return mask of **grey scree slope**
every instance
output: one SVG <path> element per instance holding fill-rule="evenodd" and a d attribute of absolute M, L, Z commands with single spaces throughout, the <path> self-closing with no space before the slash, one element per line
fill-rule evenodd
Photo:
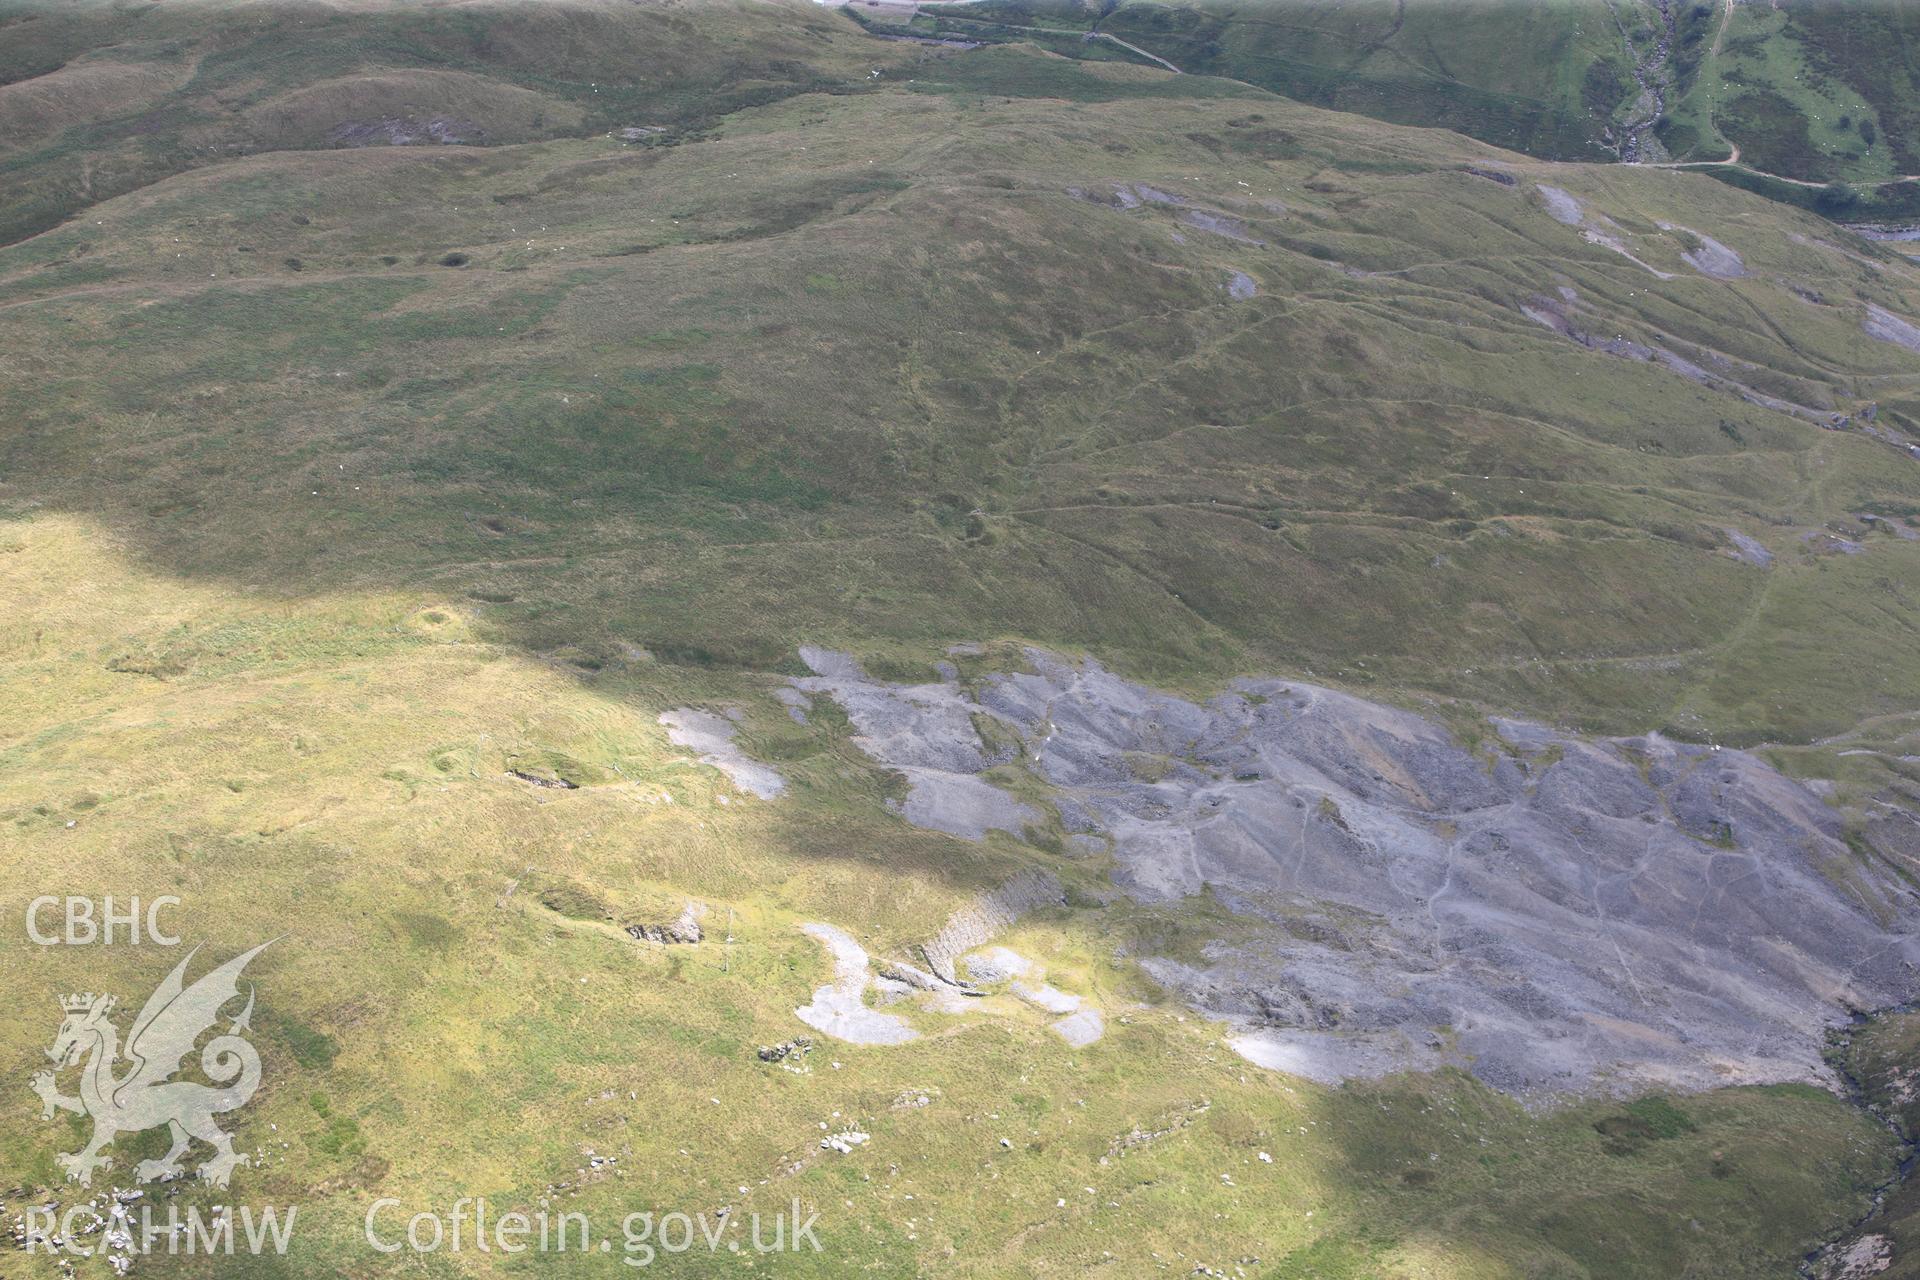
<path fill-rule="evenodd" d="M 1119 887 L 1149 904 L 1210 891 L 1247 925 L 1208 947 L 1203 967 L 1143 956 L 1147 971 L 1195 1006 L 1235 1024 L 1234 1047 L 1254 1062 L 1325 1080 L 1458 1063 L 1494 1086 L 1524 1096 L 1649 1085 L 1689 1088 L 1823 1077 L 1823 1030 L 1850 1009 L 1898 1004 L 1920 991 L 1920 901 L 1908 886 L 1854 856 L 1819 797 L 1753 756 L 1648 737 L 1589 741 L 1523 722 L 1495 722 L 1512 752 L 1477 757 L 1420 716 L 1293 680 L 1247 680 L 1202 706 L 1121 679 L 1099 667 L 1029 650 L 1032 672 L 910 686 L 874 681 L 846 656 L 809 648 L 802 653 L 817 675 L 793 683 L 842 705 L 865 752 L 911 779 L 906 819 L 977 840 L 993 827 L 1016 831 L 1032 811 L 975 775 L 997 762 L 974 728 L 974 715 L 999 720 L 1025 745 L 1024 764 L 1052 786 L 1057 809 L 1080 845 L 1111 845 Z M 1159 757 L 1150 782 L 1129 761 Z"/>

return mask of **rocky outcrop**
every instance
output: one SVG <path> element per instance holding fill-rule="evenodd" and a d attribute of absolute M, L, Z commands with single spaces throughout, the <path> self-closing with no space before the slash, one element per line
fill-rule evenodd
<path fill-rule="evenodd" d="M 806 1037 L 798 1037 L 775 1045 L 758 1047 L 757 1056 L 760 1061 L 770 1063 L 777 1063 L 805 1056 L 812 1050 L 812 1041 Z"/>
<path fill-rule="evenodd" d="M 700 909 L 695 903 L 688 903 L 676 920 L 669 923 L 635 922 L 624 925 L 625 932 L 635 939 L 664 945 L 693 944 L 702 941 L 703 933 L 699 923 Z"/>

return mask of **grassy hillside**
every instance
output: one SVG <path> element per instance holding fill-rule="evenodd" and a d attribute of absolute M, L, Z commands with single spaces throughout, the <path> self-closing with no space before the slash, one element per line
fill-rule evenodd
<path fill-rule="evenodd" d="M 1910 53 L 1920 33 L 1920 7 L 1896 2 L 1843 5 L 1804 2 L 1779 5 L 1735 4 L 1712 20 L 1718 26 L 1709 51 L 1689 78 L 1661 135 L 1678 158 L 1723 158 L 1729 143 L 1739 148 L 1741 161 L 1759 170 L 1801 180 L 1877 182 L 1920 172 L 1920 123 L 1912 105 Z"/>
<path fill-rule="evenodd" d="M 631 128 L 659 128 L 658 142 L 717 113 L 796 92 L 863 80 L 889 57 L 841 20 L 799 0 L 784 0 L 776 10 L 742 0 L 687 5 L 579 3 L 550 7 L 472 0 L 428 10 L 402 5 L 216 0 L 132 6 L 97 0 L 59 7 L 9 0 L 0 6 L 0 243 L 45 229 L 89 205 L 180 171 L 258 151 L 382 145 L 398 141 L 497 144 Z"/>
<path fill-rule="evenodd" d="M 1584 1102 L 1537 1114 L 1454 1075 L 1327 1089 L 1251 1068 L 1141 975 L 1138 948 L 1180 945 L 1212 903 L 1148 910 L 1113 901 L 1103 862 L 997 832 L 979 845 L 911 828 L 887 807 L 898 791 L 826 712 L 797 725 L 771 693 L 803 643 L 844 645 L 885 675 L 924 673 L 955 641 L 1038 641 L 1183 690 L 1253 671 L 1297 673 L 1466 721 L 1493 711 L 1714 740 L 1803 744 L 1782 758 L 1856 812 L 1900 782 L 1920 679 L 1920 354 L 1866 330 L 1879 312 L 1920 323 L 1915 267 L 1806 215 L 1693 174 L 1538 163 L 1470 140 L 1316 110 L 1248 86 L 1006 47 L 960 54 L 878 42 L 807 8 L 634 8 L 685 37 L 652 79 L 623 72 L 605 9 L 540 9 L 541 53 L 465 8 L 326 11 L 324 29 L 468 49 L 421 83 L 525 126 L 469 146 L 321 146 L 340 108 L 284 108 L 327 81 L 191 8 L 224 54 L 236 87 L 213 150 L 83 190 L 55 180 L 118 153 L 83 110 L 19 165 L 80 214 L 0 250 L 0 919 L 42 892 L 179 894 L 183 928 L 220 957 L 282 933 L 257 966 L 267 1084 L 238 1127 L 259 1158 L 233 1197 L 302 1205 L 302 1246 L 256 1275 L 390 1274 L 359 1237 L 372 1198 L 437 1209 L 466 1194 L 525 1209 L 549 1194 L 608 1223 L 633 1210 L 818 1208 L 824 1254 L 761 1264 L 776 1275 L 1227 1272 L 1282 1277 L 1787 1276 L 1803 1253 L 1855 1219 L 1892 1166 L 1893 1136 L 1839 1100 L 1804 1086 Z M 827 971 L 802 922 L 837 921 L 877 954 L 902 954 L 974 895 L 1032 866 L 1058 874 L 1073 905 L 1024 921 L 1009 941 L 1111 1011 L 1107 1038 L 1072 1050 L 1005 995 L 886 1050 L 820 1043 L 797 1074 L 759 1061 Z M 29 1078 L 70 989 L 144 995 L 177 958 L 159 950 L 39 948 L 0 930 L 0 1076 Z M 658 713 L 685 704 L 737 709 L 744 741 L 793 780 L 780 802 L 755 802 L 667 741 Z M 51 1155 L 74 1141 L 21 1087 L 0 1124 L 0 1183 L 62 1196 Z M 57 10 L 27 74 L 105 59 L 89 10 Z M 756 107 L 694 87 L 768 48 L 820 51 L 773 76 Z M 563 18 L 624 105 L 603 110 L 541 60 Z M 707 904 L 705 943 L 640 946 L 616 926 L 670 917 L 690 898 Z M 484 1275 L 573 1265 L 470 1255 L 428 1258 L 420 1274 Z M 1817 741 L 1881 716 L 1872 765 Z M 147 1275 L 248 1275 L 240 1263 L 148 1259 Z M 607 128 L 698 121 L 664 147 Z M 671 1274 L 741 1273 L 739 1259 L 688 1254 Z M 818 1144 L 845 1123 L 874 1139 L 844 1156 Z M 815 74 L 869 80 L 862 92 L 800 92 Z"/>
<path fill-rule="evenodd" d="M 1492 3 L 1449 6 L 1378 2 L 1317 4 L 1133 2 L 1115 6 L 1068 0 L 987 0 L 983 3 L 931 7 L 957 35 L 982 22 L 1098 29 L 1167 59 L 1186 72 L 1239 79 L 1301 101 L 1396 122 L 1450 128 L 1499 145 L 1557 159 L 1600 159 L 1608 154 L 1604 138 L 1614 117 L 1636 93 L 1630 60 L 1610 5 L 1569 0 L 1546 6 Z M 1641 5 L 1628 4 L 1624 12 L 1639 22 Z M 1107 53 L 1110 47 L 1095 43 L 1082 49 Z"/>
<path fill-rule="evenodd" d="M 1444 127 L 1537 156 L 1573 160 L 1615 158 L 1709 162 L 1733 158 L 1755 171 L 1807 182 L 1879 184 L 1920 171 L 1920 119 L 1913 116 L 1910 53 L 1920 33 L 1920 7 L 1898 0 L 1846 5 L 1807 0 L 1784 3 L 1607 4 L 1565 0 L 1552 4 L 1407 5 L 1390 3 L 1282 4 L 1236 0 L 1133 0 L 1111 5 L 1082 0 L 988 0 L 978 4 L 928 6 L 915 24 L 930 33 L 994 40 L 1029 36 L 1062 53 L 1109 58 L 1131 56 L 1110 42 L 1085 43 L 1061 33 L 1105 32 L 1192 73 L 1231 77 L 1299 100 L 1396 122 Z M 1820 207 L 1829 216 L 1867 216 L 1871 210 Z"/>
<path fill-rule="evenodd" d="M 803 641 L 892 648 L 923 662 L 960 635 L 1020 634 L 1068 649 L 1098 646 L 1141 673 L 1184 684 L 1262 667 L 1439 694 L 1614 730 L 1652 725 L 1743 740 L 1811 737 L 1908 704 L 1914 667 L 1874 656 L 1906 652 L 1916 545 L 1859 519 L 1912 515 L 1920 473 L 1890 440 L 1920 427 L 1910 352 L 1862 331 L 1868 304 L 1911 316 L 1907 267 L 1893 255 L 1828 244 L 1823 226 L 1702 179 L 1650 171 L 1529 173 L 1514 187 L 1466 171 L 1496 156 L 1269 101 L 1169 99 L 1166 75 L 994 49 L 920 67 L 902 94 L 801 101 L 734 118 L 709 142 L 662 150 L 602 137 L 512 149 L 394 148 L 258 156 L 195 172 L 0 254 L 17 415 L 4 459 L 19 498 L 104 519 L 173 572 L 303 591 L 420 582 L 479 601 L 484 626 L 529 648 L 613 653 L 624 642 L 724 669 L 777 667 Z M 1572 289 L 1582 328 L 1659 345 L 1818 417 L 1875 410 L 1874 422 L 1835 433 L 1655 365 L 1595 354 L 1529 318 L 1522 308 Z M 1555 178 L 1607 213 L 1645 267 L 1555 221 L 1531 186 Z M 1744 252 L 1751 275 L 1714 280 L 1683 261 L 1702 233 Z M 1154 183 L 1196 203 L 1124 211 L 1089 198 L 1128 180 Z M 1778 553 L 1766 570 L 1731 555 L 1730 527 Z M 1242 228 L 1232 238 L 1181 220 L 1208 208 Z M 1830 553 L 1829 532 L 1859 534 L 1870 555 Z M 1884 603 L 1860 612 L 1845 602 L 1884 580 Z M 1244 271 L 1261 292 L 1238 303 L 1223 286 Z"/>

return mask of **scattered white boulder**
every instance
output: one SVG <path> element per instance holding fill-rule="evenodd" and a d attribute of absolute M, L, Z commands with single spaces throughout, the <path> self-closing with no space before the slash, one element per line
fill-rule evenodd
<path fill-rule="evenodd" d="M 839 1133 L 832 1133 L 821 1139 L 819 1145 L 821 1149 L 834 1151 L 843 1154 L 850 1154 L 856 1147 L 866 1144 L 870 1139 L 870 1135 L 861 1131 L 850 1129 Z"/>

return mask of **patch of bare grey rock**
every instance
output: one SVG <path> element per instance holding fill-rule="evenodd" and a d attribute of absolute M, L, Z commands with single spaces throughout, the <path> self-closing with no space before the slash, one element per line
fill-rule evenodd
<path fill-rule="evenodd" d="M 1812 791 L 1748 753 L 1644 737 L 1590 740 L 1527 722 L 1501 720 L 1471 749 L 1419 715 L 1294 680 L 1246 680 L 1202 704 L 1124 680 L 1096 664 L 1028 650 L 1026 670 L 914 685 L 874 680 L 843 655 L 807 650 L 812 675 L 792 683 L 840 703 L 864 752 L 913 781 L 905 819 L 972 840 L 1031 821 L 1032 810 L 979 775 L 1013 757 L 1046 785 L 1063 824 L 1090 848 L 1110 849 L 1117 887 L 1141 902 L 1168 903 L 1211 894 L 1247 926 L 1193 962 L 1136 956 L 1148 973 L 1200 1010 L 1233 1024 L 1232 1044 L 1252 1062 L 1327 1081 L 1454 1064 L 1517 1096 L 1829 1079 L 1821 1054 L 1826 1029 L 1854 1011 L 1898 1004 L 1920 995 L 1920 900 L 1911 886 L 1850 850 L 1837 815 Z M 815 1001 L 815 1027 L 854 1020 L 865 953 L 822 930 L 841 967 L 837 992 Z M 998 917 L 964 929 L 927 958 L 941 986 L 962 981 L 952 964 L 1000 925 Z M 975 724 L 992 724 L 1021 750 L 991 749 Z"/>

